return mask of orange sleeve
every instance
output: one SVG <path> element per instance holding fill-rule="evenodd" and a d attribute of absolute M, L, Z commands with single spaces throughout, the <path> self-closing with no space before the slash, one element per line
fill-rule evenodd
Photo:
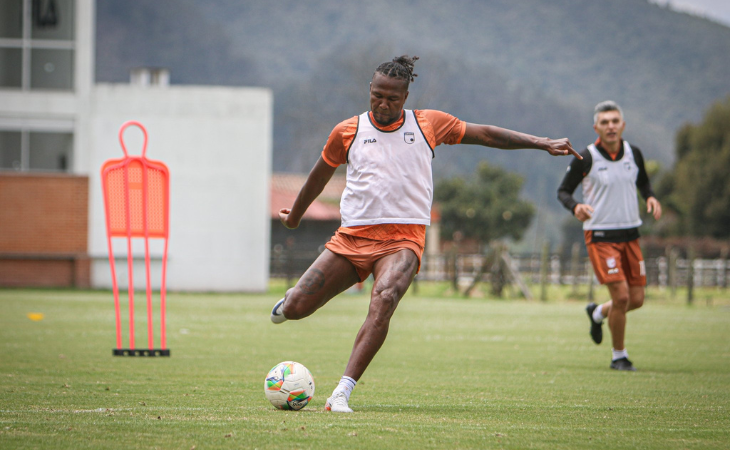
<path fill-rule="evenodd" d="M 339 123 L 332 131 L 322 151 L 322 157 L 326 163 L 333 167 L 336 167 L 347 162 L 347 152 L 357 132 L 358 120 L 358 115 Z"/>
<path fill-rule="evenodd" d="M 416 110 L 415 113 L 419 124 L 427 140 L 433 149 L 440 144 L 454 145 L 460 143 L 465 133 L 467 123 L 445 112 L 434 110 Z"/>

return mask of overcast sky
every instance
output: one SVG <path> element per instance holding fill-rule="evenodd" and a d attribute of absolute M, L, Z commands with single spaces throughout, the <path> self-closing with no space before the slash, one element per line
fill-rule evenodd
<path fill-rule="evenodd" d="M 675 10 L 685 11 L 714 20 L 730 27 L 730 0 L 650 0 L 655 3 L 664 5 L 670 3 Z"/>

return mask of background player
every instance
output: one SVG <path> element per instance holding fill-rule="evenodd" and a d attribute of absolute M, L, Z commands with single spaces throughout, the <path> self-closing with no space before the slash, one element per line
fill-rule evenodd
<path fill-rule="evenodd" d="M 287 228 L 296 228 L 308 207 L 321 192 L 339 165 L 347 163 L 347 179 L 341 202 L 342 225 L 327 244 L 324 251 L 299 280 L 272 309 L 271 320 L 275 323 L 307 317 L 338 294 L 373 274 L 374 280 L 368 314 L 356 337 L 350 358 L 340 382 L 326 403 L 326 409 L 335 412 L 352 412 L 348 405 L 350 393 L 385 340 L 392 315 L 420 267 L 433 195 L 432 164 L 436 146 L 443 144 L 474 144 L 505 149 L 527 148 L 544 150 L 553 155 L 578 155 L 566 138 L 556 140 L 537 137 L 492 126 L 467 123 L 443 112 L 432 110 L 403 110 L 410 82 L 414 81 L 413 67 L 417 57 L 401 56 L 378 66 L 370 84 L 370 111 L 343 121 L 335 127 L 292 207 L 280 209 L 280 219 Z"/>
<path fill-rule="evenodd" d="M 558 198 L 583 224 L 586 246 L 595 273 L 600 283 L 607 286 L 612 300 L 598 306 L 591 302 L 586 309 L 591 323 L 590 334 L 596 345 L 602 342 L 602 320 L 607 317 L 613 341 L 612 369 L 636 371 L 628 356 L 624 343 L 627 312 L 642 307 L 644 300 L 646 277 L 645 265 L 638 241 L 639 235 L 638 227 L 642 224 L 640 217 L 636 192 L 637 187 L 646 200 L 648 212 L 658 219 L 661 215 L 661 205 L 654 195 L 644 165 L 644 161 L 640 150 L 622 139 L 625 123 L 621 109 L 613 100 L 598 103 L 594 110 L 594 129 L 598 135 L 598 139 L 581 152 L 582 160 L 573 159 L 558 190 Z M 582 184 L 584 203 L 578 203 L 572 196 L 578 184 Z"/>

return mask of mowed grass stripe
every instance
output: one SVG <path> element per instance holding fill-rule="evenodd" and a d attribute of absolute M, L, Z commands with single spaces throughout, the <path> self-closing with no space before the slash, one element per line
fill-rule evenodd
<path fill-rule="evenodd" d="M 216 295 L 169 293 L 168 298 L 168 345 L 172 350 L 172 358 L 113 358 L 110 351 L 115 344 L 113 299 L 109 291 L 0 290 L 0 448 L 375 448 L 726 448 L 730 438 L 730 310 L 715 294 L 715 306 L 699 303 L 692 307 L 650 296 L 646 307 L 629 315 L 628 349 L 639 373 L 619 373 L 610 370 L 610 334 L 600 347 L 590 341 L 583 302 L 562 299 L 545 303 L 514 300 L 463 299 L 405 295 L 392 322 L 388 340 L 354 391 L 351 401 L 355 415 L 333 415 L 321 409 L 342 373 L 355 336 L 367 312 L 367 296 L 344 294 L 306 320 L 275 326 L 267 318 L 277 295 Z M 263 379 L 274 363 L 291 358 L 310 368 L 318 385 L 314 401 L 301 412 L 275 411 L 263 397 Z M 147 346 L 144 293 L 137 293 L 137 347 Z M 43 321 L 30 321 L 27 313 L 43 313 Z"/>

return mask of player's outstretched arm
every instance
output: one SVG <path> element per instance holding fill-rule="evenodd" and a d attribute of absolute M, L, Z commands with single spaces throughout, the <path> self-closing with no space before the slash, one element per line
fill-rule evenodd
<path fill-rule="evenodd" d="M 325 162 L 321 155 L 311 171 L 304 185 L 301 189 L 291 209 L 287 208 L 282 208 L 279 212 L 281 222 L 288 228 L 293 229 L 298 227 L 304 214 L 313 201 L 317 198 L 331 178 L 336 169 Z"/>
<path fill-rule="evenodd" d="M 463 144 L 473 144 L 508 150 L 515 149 L 537 149 L 546 151 L 555 156 L 568 155 L 572 154 L 579 159 L 583 159 L 573 148 L 568 138 L 554 139 L 543 137 L 538 137 L 523 133 L 490 125 L 483 125 L 467 123 L 465 134 L 461 142 Z"/>

